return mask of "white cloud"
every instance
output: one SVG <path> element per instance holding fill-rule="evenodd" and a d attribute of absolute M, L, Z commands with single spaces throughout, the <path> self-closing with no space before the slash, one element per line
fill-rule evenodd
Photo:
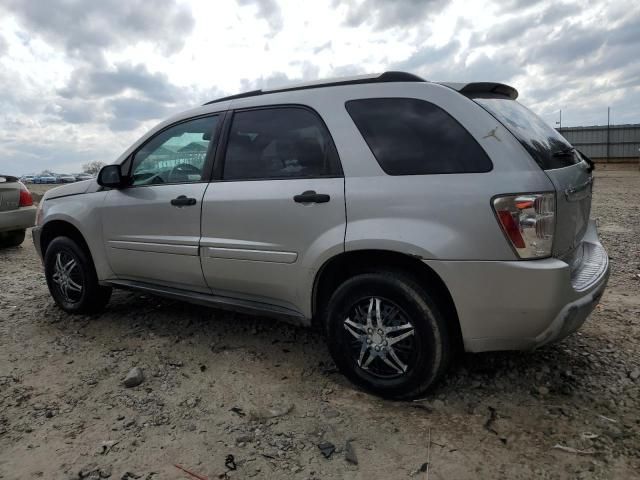
<path fill-rule="evenodd" d="M 640 122 L 640 31 L 637 27 L 640 5 L 635 0 L 603 1 L 573 0 L 557 1 L 487 0 L 478 2 L 433 0 L 386 1 L 378 0 L 318 0 L 310 3 L 293 0 L 194 0 L 105 0 L 100 2 L 1 0 L 0 11 L 0 172 L 17 174 L 43 170 L 76 170 L 88 160 L 111 161 L 148 128 L 169 114 L 223 95 L 256 88 L 277 86 L 294 80 L 401 69 L 435 80 L 496 80 L 514 85 L 521 92 L 521 100 L 553 124 L 562 108 L 564 125 L 606 122 L 606 106 L 612 106 L 614 122 Z"/>

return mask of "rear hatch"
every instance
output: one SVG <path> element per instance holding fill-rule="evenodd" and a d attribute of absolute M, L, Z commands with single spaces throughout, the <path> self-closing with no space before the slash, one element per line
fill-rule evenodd
<path fill-rule="evenodd" d="M 549 178 L 556 189 L 556 222 L 553 246 L 553 257 L 566 258 L 581 241 L 587 229 L 590 214 L 593 176 L 592 178 L 593 163 L 571 146 L 569 142 L 543 120 L 514 99 L 499 95 L 472 95 L 473 100 L 494 116 L 499 121 L 514 135 Z"/>
<path fill-rule="evenodd" d="M 20 185 L 17 178 L 0 174 L 0 212 L 18 209 L 20 201 Z"/>

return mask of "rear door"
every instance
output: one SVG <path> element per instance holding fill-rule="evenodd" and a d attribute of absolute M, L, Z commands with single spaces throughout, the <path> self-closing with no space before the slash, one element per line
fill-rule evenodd
<path fill-rule="evenodd" d="M 587 228 L 590 214 L 592 189 L 592 165 L 579 152 L 575 150 L 565 138 L 540 118 L 517 101 L 503 97 L 487 96 L 478 96 L 473 99 L 486 109 L 516 137 L 550 179 L 556 189 L 556 224 L 554 236 L 553 255 L 561 258 L 581 242 Z"/>
<path fill-rule="evenodd" d="M 315 274 L 314 267 L 321 256 L 343 251 L 345 230 L 344 180 L 334 144 L 323 122 L 315 112 L 306 108 L 291 106 L 284 106 L 236 111 L 230 121 L 227 145 L 223 161 L 216 165 L 218 180 L 210 183 L 203 201 L 201 251 L 202 267 L 207 283 L 216 295 L 228 296 L 266 303 L 305 312 Z"/>
<path fill-rule="evenodd" d="M 203 278 L 199 256 L 200 220 L 204 193 L 206 189 L 213 154 L 216 148 L 219 125 L 219 114 L 188 120 L 172 126 L 158 133 L 133 154 L 130 161 L 131 183 L 130 187 L 108 191 L 102 210 L 103 235 L 108 260 L 112 269 L 118 278 L 205 292 L 210 292 Z"/>

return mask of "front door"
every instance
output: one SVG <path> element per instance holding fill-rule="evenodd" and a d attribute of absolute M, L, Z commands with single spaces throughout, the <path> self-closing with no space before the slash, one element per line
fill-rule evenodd
<path fill-rule="evenodd" d="M 112 269 L 119 279 L 133 280 L 185 289 L 209 292 L 203 277 L 199 257 L 200 221 L 202 201 L 207 185 L 209 164 L 215 150 L 217 127 L 219 116 L 215 115 L 190 120 L 174 125 L 158 133 L 132 155 L 130 163 L 130 186 L 109 191 L 102 210 L 102 222 L 106 253 Z"/>
<path fill-rule="evenodd" d="M 201 251 L 202 267 L 207 283 L 216 295 L 228 296 L 272 304 L 309 314 L 309 300 L 315 273 L 323 257 L 344 251 L 345 220 L 344 181 L 334 144 L 326 128 L 316 113 L 305 108 L 289 106 L 256 109 L 235 112 L 231 122 L 223 167 L 218 174 L 220 178 L 209 185 L 203 201 Z"/>

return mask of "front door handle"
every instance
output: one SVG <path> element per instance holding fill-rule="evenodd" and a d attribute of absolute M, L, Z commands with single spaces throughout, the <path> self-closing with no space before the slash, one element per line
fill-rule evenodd
<path fill-rule="evenodd" d="M 171 200 L 171 205 L 179 207 L 186 206 L 192 206 L 196 204 L 197 203 L 195 198 L 186 197 L 185 195 L 181 195 Z"/>
<path fill-rule="evenodd" d="M 330 196 L 327 194 L 319 194 L 312 190 L 310 190 L 302 193 L 303 194 L 295 195 L 293 198 L 296 203 L 326 203 L 330 201 Z"/>

